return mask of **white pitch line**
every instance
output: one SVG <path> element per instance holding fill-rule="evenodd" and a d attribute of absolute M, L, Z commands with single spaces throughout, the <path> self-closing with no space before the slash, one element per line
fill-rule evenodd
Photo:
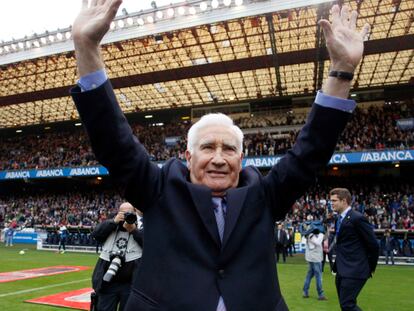
<path fill-rule="evenodd" d="M 89 278 L 87 279 L 77 280 L 69 282 L 62 283 L 56 284 L 35 288 L 24 290 L 3 294 L 0 295 L 0 297 L 4 297 L 8 296 L 17 295 L 30 292 L 46 289 L 56 287 L 58 287 L 71 284 L 80 283 L 91 279 Z"/>

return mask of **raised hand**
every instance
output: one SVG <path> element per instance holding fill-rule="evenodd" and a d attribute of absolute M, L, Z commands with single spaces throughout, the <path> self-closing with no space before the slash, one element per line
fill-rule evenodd
<path fill-rule="evenodd" d="M 356 29 L 357 17 L 358 13 L 355 11 L 349 12 L 349 8 L 345 5 L 340 9 L 338 5 L 334 5 L 331 10 L 332 19 L 332 23 L 323 19 L 319 21 L 319 23 L 323 30 L 327 48 L 328 49 L 331 61 L 331 70 L 353 72 L 362 58 L 364 46 L 363 45 L 364 38 L 368 35 L 370 28 L 369 24 L 365 24 L 363 28 L 359 33 Z"/>
<path fill-rule="evenodd" d="M 74 22 L 72 28 L 72 36 L 76 42 L 83 41 L 81 42 L 98 45 L 110 27 L 110 25 L 115 16 L 123 0 L 91 0 L 89 5 L 87 0 L 83 0 L 81 10 Z"/>
<path fill-rule="evenodd" d="M 74 22 L 72 28 L 72 36 L 74 41 L 78 72 L 79 77 L 81 77 L 104 68 L 104 64 L 100 52 L 100 43 L 103 37 L 109 29 L 110 25 L 116 14 L 118 9 L 122 2 L 122 0 L 90 0 L 90 5 L 88 0 L 82 0 L 82 7 L 80 12 Z"/>

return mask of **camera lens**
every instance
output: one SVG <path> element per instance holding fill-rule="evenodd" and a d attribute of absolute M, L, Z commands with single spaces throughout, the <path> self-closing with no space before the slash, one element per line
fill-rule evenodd
<path fill-rule="evenodd" d="M 130 212 L 127 212 L 125 213 L 124 214 L 125 223 L 126 221 L 128 224 L 132 224 L 136 223 L 137 219 L 137 217 L 135 213 Z"/>
<path fill-rule="evenodd" d="M 121 258 L 117 256 L 112 260 L 110 265 L 108 269 L 103 278 L 104 281 L 109 282 L 111 281 L 114 276 L 115 276 L 118 270 L 121 266 Z"/>

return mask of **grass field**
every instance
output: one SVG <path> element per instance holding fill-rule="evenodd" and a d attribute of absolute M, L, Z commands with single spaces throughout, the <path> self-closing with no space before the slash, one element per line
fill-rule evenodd
<path fill-rule="evenodd" d="M 89 287 L 92 270 L 98 257 L 93 254 L 70 253 L 62 254 L 46 251 L 37 251 L 31 246 L 16 245 L 12 248 L 6 248 L 1 244 L 0 249 L 0 272 L 46 267 L 56 265 L 75 265 L 90 266 L 90 270 L 4 283 L 0 283 L 0 311 L 22 311 L 31 310 L 35 311 L 62 310 L 61 308 L 24 303 L 24 300 L 71 290 Z M 365 311 L 414 311 L 414 267 L 384 266 L 379 266 L 373 279 L 368 281 L 359 297 L 359 305 Z M 307 268 L 303 256 L 297 254 L 295 258 L 288 258 L 288 263 L 278 265 L 279 279 L 284 297 L 291 311 L 308 311 L 339 310 L 334 283 L 334 278 L 326 269 L 323 278 L 323 285 L 328 301 L 318 301 L 314 280 L 312 281 L 309 299 L 302 299 L 302 288 Z M 19 255 L 18 251 L 24 248 L 29 248 L 25 255 Z M 251 310 L 255 311 L 268 311 L 266 310 Z"/>

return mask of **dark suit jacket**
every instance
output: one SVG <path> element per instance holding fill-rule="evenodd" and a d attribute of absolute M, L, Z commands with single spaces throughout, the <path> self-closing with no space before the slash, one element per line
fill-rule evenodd
<path fill-rule="evenodd" d="M 276 246 L 280 246 L 281 245 L 285 247 L 288 244 L 287 235 L 284 229 L 280 230 L 280 234 L 279 239 L 278 241 L 278 235 L 279 229 L 278 229 L 276 230 L 275 231 L 275 240 Z"/>
<path fill-rule="evenodd" d="M 387 250 L 386 240 L 386 236 L 385 236 L 381 239 L 380 244 L 380 250 L 383 252 L 388 251 L 392 251 L 396 250 L 399 251 L 399 242 L 394 237 L 390 236 L 389 244 L 389 248 Z"/>
<path fill-rule="evenodd" d="M 372 227 L 369 223 L 365 216 L 358 212 L 351 209 L 347 214 L 342 222 L 339 233 L 337 237 L 336 248 L 336 258 L 333 270 L 338 273 L 339 276 L 349 278 L 364 279 L 368 279 L 375 270 L 379 254 L 379 246 Z"/>
<path fill-rule="evenodd" d="M 109 81 L 93 91 L 81 93 L 77 86 L 71 92 L 90 139 L 97 158 L 109 171 L 112 177 L 124 188 L 127 200 L 144 213 L 145 249 L 132 296 L 135 310 L 202 311 L 215 311 L 221 294 L 228 311 L 263 311 L 288 310 L 279 289 L 274 253 L 274 224 L 276 219 L 282 219 L 295 200 L 314 182 L 316 171 L 327 164 L 333 152 L 337 138 L 350 117 L 350 113 L 314 105 L 307 123 L 299 135 L 296 144 L 265 177 L 254 167 L 247 167 L 242 170 L 238 187 L 227 191 L 227 214 L 223 240 L 221 244 L 214 214 L 210 188 L 190 183 L 188 168 L 180 161 L 175 159 L 168 160 L 161 169 L 149 160 L 148 154 L 133 134 L 115 98 Z"/>

